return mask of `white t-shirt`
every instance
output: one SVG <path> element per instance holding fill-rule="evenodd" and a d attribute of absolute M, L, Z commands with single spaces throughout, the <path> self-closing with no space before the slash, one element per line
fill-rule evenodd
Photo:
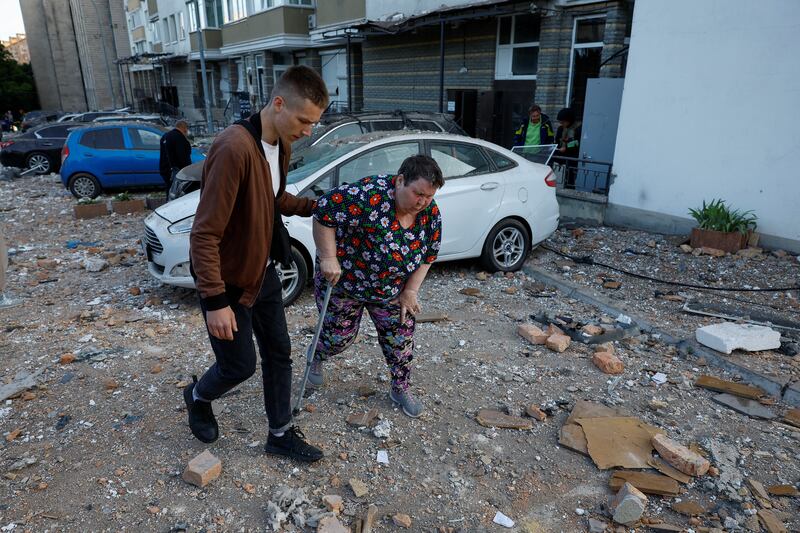
<path fill-rule="evenodd" d="M 262 146 L 269 166 L 272 182 L 274 194 L 277 195 L 280 185 L 279 153 L 279 140 L 275 145 L 271 145 L 262 140 L 261 139 Z M 271 259 L 268 257 L 267 265 L 271 264 Z"/>
<path fill-rule="evenodd" d="M 271 145 L 262 140 L 261 141 L 265 154 L 268 162 L 272 179 L 274 194 L 277 195 L 280 185 L 279 151 L 279 140 L 275 145 Z"/>

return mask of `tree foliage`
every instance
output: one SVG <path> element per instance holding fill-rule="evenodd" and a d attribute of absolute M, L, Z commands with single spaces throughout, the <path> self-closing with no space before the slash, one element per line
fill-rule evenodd
<path fill-rule="evenodd" d="M 17 112 L 20 108 L 27 111 L 40 108 L 31 64 L 18 64 L 6 48 L 0 45 L 0 113 L 10 110 Z"/>

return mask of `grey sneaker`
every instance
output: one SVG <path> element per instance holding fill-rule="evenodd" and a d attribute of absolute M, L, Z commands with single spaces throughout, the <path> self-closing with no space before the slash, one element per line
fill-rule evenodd
<path fill-rule="evenodd" d="M 321 387 L 324 383 L 323 366 L 323 361 L 319 357 L 315 355 L 312 362 L 309 372 L 308 379 L 308 385 L 313 388 L 317 388 Z M 311 350 L 311 346 L 307 349 Z"/>
<path fill-rule="evenodd" d="M 17 299 L 13 299 L 8 297 L 4 294 L 0 292 L 0 309 L 10 308 L 20 304 L 22 302 Z"/>
<path fill-rule="evenodd" d="M 402 409 L 403 413 L 410 417 L 415 418 L 420 417 L 424 409 L 424 408 L 421 402 L 412 395 L 410 391 L 400 392 L 390 391 L 390 399 Z"/>

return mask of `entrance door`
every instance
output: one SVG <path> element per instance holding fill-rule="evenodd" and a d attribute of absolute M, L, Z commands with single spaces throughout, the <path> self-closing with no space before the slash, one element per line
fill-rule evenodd
<path fill-rule="evenodd" d="M 322 76 L 328 90 L 333 111 L 345 111 L 349 109 L 348 94 L 347 69 L 346 53 L 345 49 L 338 49 L 320 53 L 322 68 Z"/>
<path fill-rule="evenodd" d="M 591 160 L 610 164 L 614 157 L 615 146 L 624 81 L 623 78 L 588 79 L 583 119 L 580 158 L 587 161 L 580 162 L 575 185 L 577 189 L 596 192 L 602 192 L 608 189 L 608 174 L 609 166 L 601 163 L 593 164 Z"/>
<path fill-rule="evenodd" d="M 476 89 L 448 89 L 448 112 L 452 112 L 456 123 L 464 129 L 470 136 L 474 137 L 476 133 L 477 101 L 478 97 Z M 452 111 L 450 111 L 450 102 L 454 102 L 454 106 Z"/>

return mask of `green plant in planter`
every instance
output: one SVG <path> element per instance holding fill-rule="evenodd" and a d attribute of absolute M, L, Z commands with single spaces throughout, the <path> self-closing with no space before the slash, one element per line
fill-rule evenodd
<path fill-rule="evenodd" d="M 98 204 L 99 200 L 95 198 L 93 198 L 83 197 L 78 200 L 78 205 L 85 205 Z"/>
<path fill-rule="evenodd" d="M 756 226 L 757 217 L 752 210 L 744 211 L 729 208 L 722 199 L 713 200 L 707 204 L 704 200 L 701 209 L 689 209 L 689 213 L 697 222 L 700 229 L 710 230 L 729 233 L 738 232 L 745 234 L 751 230 L 755 230 Z"/>
<path fill-rule="evenodd" d="M 130 194 L 126 191 L 126 192 L 119 193 L 117 194 L 113 197 L 113 201 L 121 202 L 133 200 Z"/>

